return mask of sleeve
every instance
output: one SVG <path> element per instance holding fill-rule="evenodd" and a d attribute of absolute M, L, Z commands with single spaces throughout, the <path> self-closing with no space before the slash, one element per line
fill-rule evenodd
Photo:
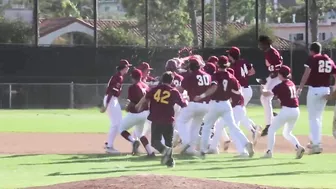
<path fill-rule="evenodd" d="M 231 84 L 232 82 L 231 89 L 232 89 L 236 91 L 239 91 L 241 86 L 240 85 L 237 79 L 235 78 L 231 78 L 231 82 L 232 80 Z"/>
<path fill-rule="evenodd" d="M 275 86 L 272 90 L 272 94 L 273 92 L 274 96 L 277 96 L 279 92 L 279 86 L 281 85 L 279 85 Z"/>
<path fill-rule="evenodd" d="M 132 102 L 132 99 L 134 99 L 133 96 L 133 86 L 130 86 L 128 89 L 128 98 L 126 98 Z"/>
<path fill-rule="evenodd" d="M 211 85 L 217 85 L 218 83 L 218 81 L 215 73 L 213 76 L 212 74 L 211 81 Z"/>
<path fill-rule="evenodd" d="M 182 107 L 182 108 L 187 106 L 186 102 L 185 101 L 182 97 L 182 96 L 179 91 L 175 90 L 173 90 L 175 99 L 175 103 Z"/>
<path fill-rule="evenodd" d="M 332 72 L 330 73 L 335 74 L 336 74 L 336 66 L 333 60 L 330 59 L 329 61 L 331 61 L 332 65 Z"/>
<path fill-rule="evenodd" d="M 269 55 L 268 58 L 269 56 L 269 63 L 274 66 L 274 71 L 278 71 L 280 68 L 282 64 L 282 58 L 276 51 L 272 51 Z"/>
<path fill-rule="evenodd" d="M 181 81 L 181 86 L 183 89 L 187 89 L 188 84 L 188 80 L 186 78 Z"/>
<path fill-rule="evenodd" d="M 314 60 L 312 56 L 310 56 L 304 65 L 304 67 L 308 68 L 312 68 L 313 62 Z"/>
<path fill-rule="evenodd" d="M 152 89 L 147 93 L 146 92 L 145 98 L 148 99 L 148 100 L 153 98 L 154 91 L 157 89 L 154 88 Z"/>
<path fill-rule="evenodd" d="M 112 76 L 108 84 L 106 91 L 106 98 L 105 98 L 106 100 L 104 104 L 105 104 L 106 107 L 109 103 L 113 95 L 116 96 L 118 96 L 120 91 L 120 88 L 122 83 L 122 79 L 123 78 L 119 77 Z"/>

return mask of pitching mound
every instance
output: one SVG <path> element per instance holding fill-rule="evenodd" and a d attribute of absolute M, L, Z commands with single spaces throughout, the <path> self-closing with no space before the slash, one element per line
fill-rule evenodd
<path fill-rule="evenodd" d="M 86 189 L 90 188 L 99 189 L 137 189 L 141 188 L 144 189 L 157 189 L 161 188 L 170 189 L 230 189 L 282 189 L 284 188 L 253 185 L 248 184 L 232 183 L 213 180 L 200 179 L 181 177 L 176 176 L 156 175 L 138 175 L 134 176 L 126 176 L 114 178 L 109 178 L 83 181 L 60 184 L 50 186 L 38 187 L 33 188 L 36 189 Z"/>

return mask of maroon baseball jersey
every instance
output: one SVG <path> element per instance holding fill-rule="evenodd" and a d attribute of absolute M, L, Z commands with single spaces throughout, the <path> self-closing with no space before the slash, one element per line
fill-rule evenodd
<path fill-rule="evenodd" d="M 246 87 L 248 87 L 249 86 L 248 81 L 248 73 L 252 68 L 252 64 L 251 64 L 243 59 L 240 59 L 231 64 L 231 68 L 234 70 L 234 74 L 236 78 L 239 82 L 241 86 Z"/>
<path fill-rule="evenodd" d="M 217 85 L 218 87 L 214 94 L 211 97 L 212 100 L 219 101 L 224 101 L 229 100 L 232 96 L 232 90 L 239 91 L 240 87 L 240 85 L 238 81 L 233 75 L 226 71 L 219 71 L 215 73 L 212 78 L 212 85 Z"/>
<path fill-rule="evenodd" d="M 299 105 L 299 101 L 296 92 L 296 87 L 294 83 L 290 80 L 286 80 L 282 82 L 274 87 L 272 91 L 275 96 L 280 100 L 281 104 L 281 106 L 290 107 L 298 107 Z"/>
<path fill-rule="evenodd" d="M 107 96 L 106 105 L 108 105 L 112 97 L 112 96 L 119 97 L 121 92 L 122 87 L 123 77 L 119 71 L 118 73 L 111 77 L 108 83 L 108 84 L 105 95 L 106 94 Z"/>
<path fill-rule="evenodd" d="M 184 78 L 182 78 L 184 77 L 180 75 L 175 72 L 174 73 L 174 79 L 172 85 L 174 87 L 181 86 L 181 83 Z"/>
<path fill-rule="evenodd" d="M 327 55 L 317 54 L 309 57 L 307 64 L 305 64 L 305 67 L 309 67 L 311 70 L 309 77 L 306 84 L 307 85 L 314 87 L 329 87 L 330 85 L 330 77 L 331 75 L 336 73 L 336 67 L 334 61 L 330 59 Z"/>
<path fill-rule="evenodd" d="M 277 73 L 277 72 L 280 68 L 283 62 L 283 59 L 278 50 L 277 50 L 273 47 L 272 47 L 266 51 L 265 52 L 265 62 L 269 64 L 268 69 L 271 73 Z"/>
<path fill-rule="evenodd" d="M 231 106 L 234 107 L 240 105 L 240 106 L 244 106 L 244 97 L 240 94 L 238 94 L 232 93 L 231 96 L 232 94 L 231 99 Z"/>
<path fill-rule="evenodd" d="M 160 84 L 154 88 L 149 91 L 146 95 L 146 100 L 147 98 L 150 102 L 150 113 L 147 119 L 155 123 L 168 124 L 170 124 L 174 122 L 174 105 L 177 104 L 182 107 L 183 107 L 187 106 L 181 95 L 175 88 L 169 85 L 165 84 Z"/>
<path fill-rule="evenodd" d="M 205 72 L 200 70 L 198 70 L 196 71 L 191 72 L 187 75 L 186 75 L 181 83 L 181 87 L 186 90 L 190 99 L 190 101 L 194 101 L 193 99 L 197 96 L 202 94 L 203 93 L 208 89 L 211 84 L 211 76 Z M 211 99 L 210 98 L 206 98 L 200 101 L 201 102 L 207 102 Z"/>
<path fill-rule="evenodd" d="M 149 89 L 148 85 L 140 81 L 130 86 L 128 90 L 128 100 L 131 102 L 129 106 L 128 107 L 128 111 L 132 113 L 138 113 L 135 108 L 135 106 L 141 99 L 149 90 Z M 148 110 L 148 106 L 142 109 L 144 110 Z"/>

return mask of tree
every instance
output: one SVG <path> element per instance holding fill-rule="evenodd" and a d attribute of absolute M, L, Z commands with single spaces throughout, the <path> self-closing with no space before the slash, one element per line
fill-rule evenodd
<path fill-rule="evenodd" d="M 336 1 L 334 0 L 310 0 L 310 6 L 309 4 L 310 10 L 310 23 L 311 37 L 312 41 L 317 41 L 318 37 L 318 26 L 319 16 L 331 10 L 336 8 Z"/>
<path fill-rule="evenodd" d="M 151 0 L 148 1 L 149 5 L 149 31 L 152 38 L 149 39 L 150 44 L 154 46 L 191 46 L 193 42 L 193 35 L 192 30 L 185 26 L 190 26 L 190 18 L 188 12 L 186 12 L 187 0 Z M 127 16 L 133 18 L 137 18 L 139 26 L 144 32 L 145 20 L 145 0 L 140 0 L 136 3 L 132 0 L 122 0 L 122 5 L 126 10 Z"/>
<path fill-rule="evenodd" d="M 59 17 L 80 17 L 80 12 L 74 3 L 70 0 L 41 0 L 43 1 L 39 1 L 39 7 L 40 17 L 46 18 Z"/>
<path fill-rule="evenodd" d="M 99 44 L 106 45 L 130 45 L 143 46 L 145 45 L 145 41 L 144 38 L 139 37 L 123 28 L 109 28 L 100 32 L 99 39 Z"/>
<path fill-rule="evenodd" d="M 193 46 L 199 46 L 198 36 L 197 23 L 196 6 L 196 4 L 194 0 L 188 0 L 188 4 L 187 8 L 189 15 L 189 16 L 191 20 L 191 27 L 193 35 Z"/>
<path fill-rule="evenodd" d="M 31 26 L 31 25 L 19 20 L 11 21 L 9 21 L 3 18 L 0 18 L 0 34 L 1 32 L 0 39 L 0 43 L 13 43 L 24 44 L 31 43 L 33 38 L 33 32 Z"/>

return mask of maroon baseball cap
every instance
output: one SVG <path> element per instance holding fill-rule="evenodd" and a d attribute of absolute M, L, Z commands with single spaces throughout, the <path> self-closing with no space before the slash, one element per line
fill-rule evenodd
<path fill-rule="evenodd" d="M 142 74 L 141 70 L 137 69 L 134 69 L 131 74 L 131 76 L 132 78 L 137 80 L 141 78 L 142 78 Z"/>
<path fill-rule="evenodd" d="M 216 69 L 215 63 L 214 65 L 212 62 L 208 62 L 204 67 L 204 69 L 203 67 L 204 71 L 211 75 L 215 73 Z"/>
<path fill-rule="evenodd" d="M 143 63 L 139 64 L 137 68 L 141 70 L 153 70 L 153 68 L 151 68 L 149 64 L 146 62 L 141 62 Z"/>
<path fill-rule="evenodd" d="M 291 73 L 291 69 L 287 66 L 286 65 L 282 65 L 279 70 L 279 74 L 280 74 L 285 77 L 288 77 Z"/>
<path fill-rule="evenodd" d="M 229 60 L 227 56 L 221 55 L 223 56 L 219 56 L 219 59 L 217 64 L 220 65 L 224 65 L 228 67 L 229 65 Z"/>
<path fill-rule="evenodd" d="M 119 66 L 123 66 L 128 67 L 132 66 L 132 64 L 129 64 L 128 60 L 124 59 L 121 59 L 119 65 Z"/>
<path fill-rule="evenodd" d="M 235 74 L 234 70 L 231 68 L 227 68 L 227 71 L 233 75 Z"/>
<path fill-rule="evenodd" d="M 240 55 L 240 49 L 237 47 L 233 46 L 232 48 L 231 46 L 231 49 L 226 51 L 230 56 L 235 57 L 239 57 Z"/>
<path fill-rule="evenodd" d="M 194 57 L 193 57 L 189 59 L 189 65 L 194 65 L 192 64 L 200 66 L 201 64 L 198 58 Z"/>
<path fill-rule="evenodd" d="M 218 57 L 214 56 L 210 56 L 208 59 L 208 63 L 209 62 L 216 64 L 218 61 L 219 60 Z"/>

